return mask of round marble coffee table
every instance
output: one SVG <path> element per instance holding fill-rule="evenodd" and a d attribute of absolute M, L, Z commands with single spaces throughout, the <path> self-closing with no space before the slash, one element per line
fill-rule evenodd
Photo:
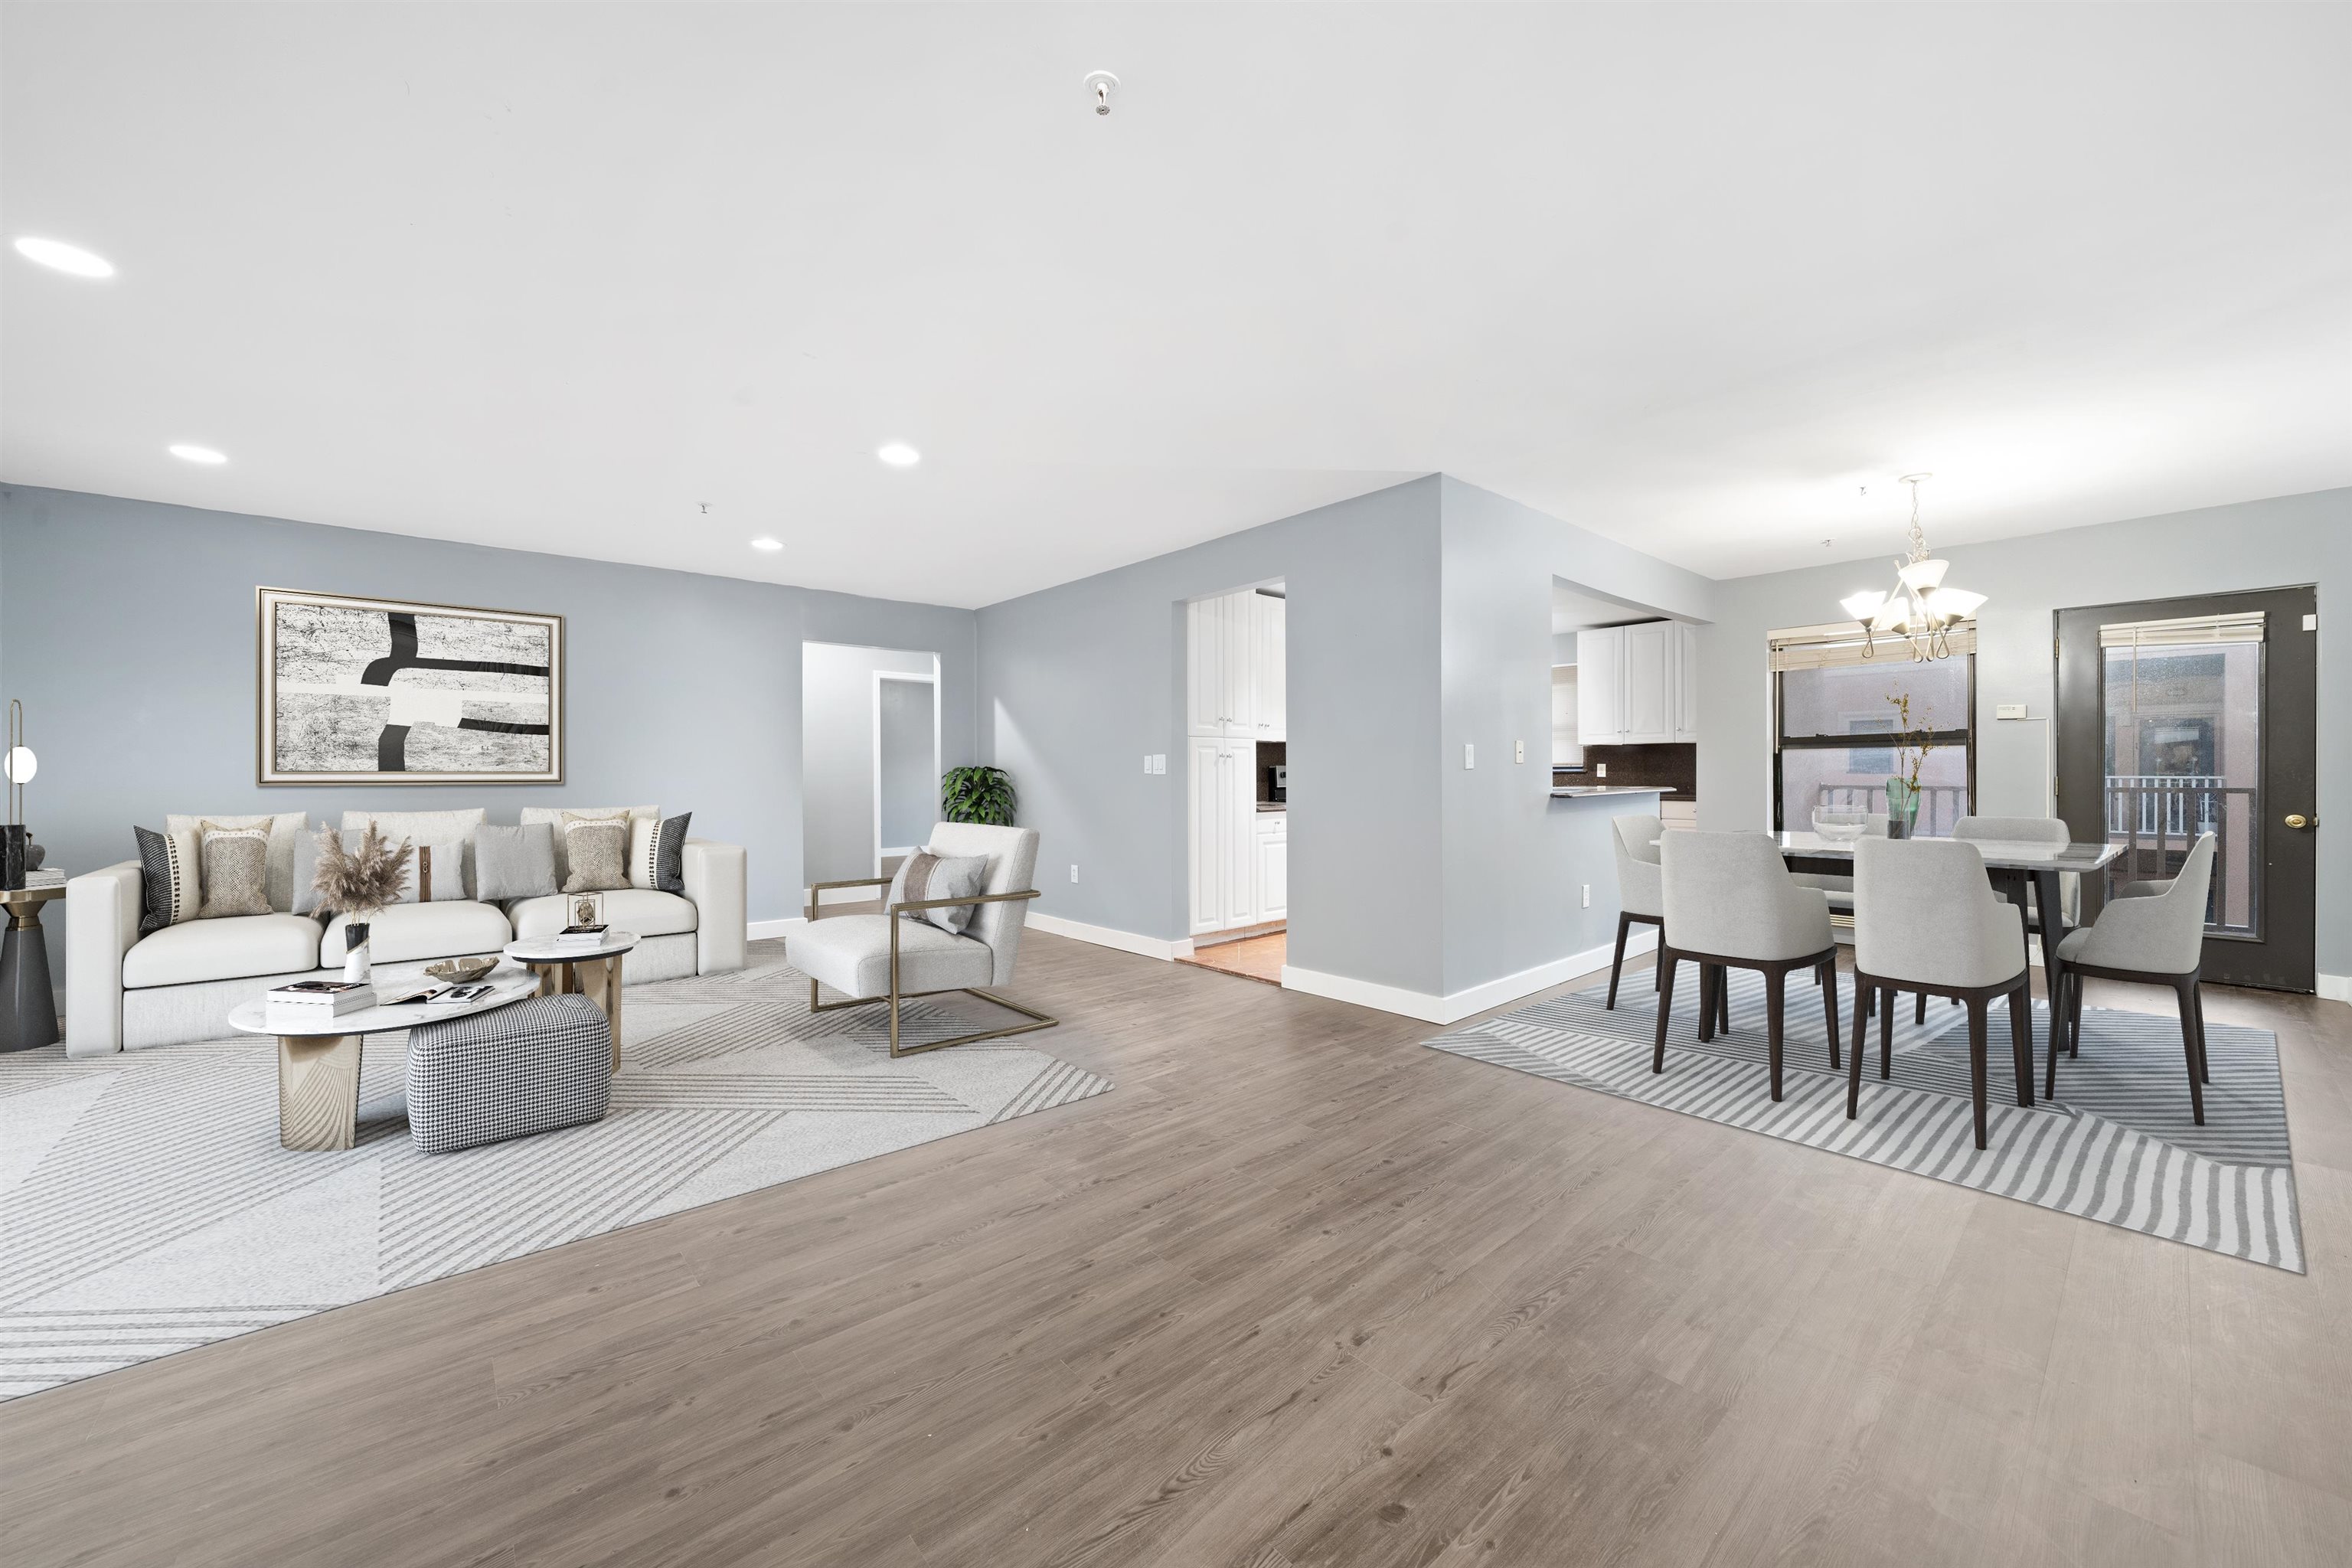
<path fill-rule="evenodd" d="M 541 994 L 536 977 L 509 970 L 489 975 L 490 994 L 473 1003 L 367 1007 L 338 1016 L 289 1019 L 286 1008 L 272 1015 L 263 999 L 249 1000 L 232 1010 L 226 1022 L 240 1032 L 277 1036 L 278 1043 L 280 1147 L 296 1152 L 333 1152 L 354 1147 L 363 1037 L 368 1034 L 405 1030 L 427 1022 L 478 1014 Z M 403 983 L 386 980 L 381 985 L 387 991 Z M 430 983 L 430 976 L 409 977 L 416 983 Z"/>
<path fill-rule="evenodd" d="M 522 939 L 509 943 L 503 951 L 507 959 L 539 972 L 540 994 L 581 994 L 594 1001 L 604 1014 L 610 1027 L 614 1071 L 619 1072 L 622 1057 L 622 957 L 641 940 L 632 931 L 608 931 L 599 944 L 558 942 L 554 937 Z"/>

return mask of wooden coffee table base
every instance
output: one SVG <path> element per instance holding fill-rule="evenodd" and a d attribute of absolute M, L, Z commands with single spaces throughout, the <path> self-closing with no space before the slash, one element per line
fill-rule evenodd
<path fill-rule="evenodd" d="M 604 957 L 562 961 L 523 960 L 540 973 L 540 994 L 580 994 L 595 1002 L 608 1020 L 611 1038 L 613 1071 L 619 1072 L 622 1061 L 622 971 L 624 953 Z"/>
<path fill-rule="evenodd" d="M 356 1119 L 362 1051 L 362 1035 L 278 1037 L 278 1068 L 280 1141 L 284 1149 L 300 1152 L 333 1152 L 352 1149 L 356 1143 Z"/>

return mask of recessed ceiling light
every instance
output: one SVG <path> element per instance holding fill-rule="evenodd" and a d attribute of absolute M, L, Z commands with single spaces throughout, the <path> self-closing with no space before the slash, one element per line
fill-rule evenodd
<path fill-rule="evenodd" d="M 882 461 L 893 467 L 907 468 L 914 466 L 920 461 L 920 454 L 911 445 L 899 441 L 892 441 L 877 448 L 877 456 Z"/>
<path fill-rule="evenodd" d="M 86 249 L 57 240 L 25 236 L 15 240 L 15 248 L 26 258 L 41 265 L 79 277 L 99 279 L 114 276 L 115 267 L 104 258 Z"/>
<path fill-rule="evenodd" d="M 765 552 L 772 552 L 781 551 L 783 547 L 782 542 L 771 537 L 761 537 L 751 542 L 752 548 Z"/>
<path fill-rule="evenodd" d="M 214 466 L 223 464 L 227 460 L 225 454 L 212 448 L 188 444 L 173 444 L 168 448 L 170 454 L 184 461 L 200 465 Z"/>

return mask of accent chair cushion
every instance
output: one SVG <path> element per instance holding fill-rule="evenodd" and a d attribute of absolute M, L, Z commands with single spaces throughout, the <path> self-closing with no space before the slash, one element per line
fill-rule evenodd
<path fill-rule="evenodd" d="M 696 931 L 699 915 L 694 903 L 678 895 L 640 889 L 618 889 L 602 893 L 606 925 L 646 938 Z M 554 935 L 569 922 L 570 896 L 558 894 L 520 900 L 509 905 L 507 912 L 517 940 Z"/>
<path fill-rule="evenodd" d="M 552 896 L 558 892 L 552 825 L 544 823 L 514 826 L 485 826 L 477 829 L 474 836 L 476 894 L 484 902 Z"/>
<path fill-rule="evenodd" d="M 884 996 L 889 993 L 890 916 L 862 913 L 824 917 L 793 929 L 787 935 L 786 962 L 824 986 L 858 999 Z M 899 917 L 900 994 L 907 994 L 992 984 L 995 956 L 987 945 L 971 937 L 950 933 L 916 919 Z"/>
<path fill-rule="evenodd" d="M 301 915 L 273 913 L 189 921 L 157 931 L 136 942 L 123 958 L 122 979 L 125 989 L 202 983 L 259 975 L 306 972 L 317 966 L 320 957 L 320 929 L 316 921 Z"/>
<path fill-rule="evenodd" d="M 885 910 L 900 902 L 972 896 L 981 893 L 990 864 L 987 856 L 953 857 L 938 854 L 927 847 L 911 853 L 901 863 L 888 889 Z M 959 905 L 915 911 L 916 916 L 950 933 L 961 934 L 971 923 L 978 905 Z"/>
<path fill-rule="evenodd" d="M 368 920 L 372 962 L 381 963 L 487 953 L 499 952 L 512 937 L 508 918 L 495 906 L 471 900 L 398 904 L 374 912 Z M 315 941 L 313 958 L 318 966 L 341 968 L 348 946 L 343 931 L 348 921 L 339 914 Z"/>

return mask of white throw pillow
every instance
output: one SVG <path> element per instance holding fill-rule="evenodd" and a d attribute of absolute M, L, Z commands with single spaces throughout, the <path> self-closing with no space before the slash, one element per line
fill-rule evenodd
<path fill-rule="evenodd" d="M 461 857 L 461 889 L 470 889 L 473 885 L 472 833 L 487 820 L 486 807 L 436 812 L 346 810 L 341 826 L 346 830 L 363 830 L 373 821 L 385 838 L 395 845 L 404 839 L 416 846 L 458 844 Z M 469 890 L 457 896 L 471 896 Z"/>
<path fill-rule="evenodd" d="M 175 814 L 165 816 L 166 833 L 198 832 L 206 821 L 216 828 L 230 829 L 261 826 L 268 827 L 268 898 L 273 911 L 292 913 L 295 902 L 294 863 L 297 843 L 310 829 L 306 812 L 297 812 L 261 815 Z"/>

